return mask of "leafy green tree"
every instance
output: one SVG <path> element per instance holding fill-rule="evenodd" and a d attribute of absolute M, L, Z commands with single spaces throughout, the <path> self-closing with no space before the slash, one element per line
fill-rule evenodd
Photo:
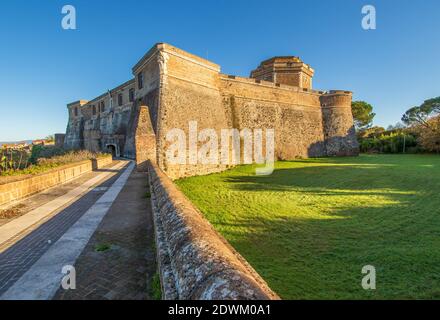
<path fill-rule="evenodd" d="M 368 103 L 364 101 L 353 101 L 352 104 L 352 112 L 354 120 L 355 128 L 358 130 L 363 130 L 370 127 L 374 118 L 376 114 L 374 113 L 373 112 L 373 106 Z"/>
<path fill-rule="evenodd" d="M 390 125 L 387 127 L 387 131 L 400 130 L 404 129 L 405 127 L 405 125 L 403 123 L 399 122 L 394 125 Z"/>
<path fill-rule="evenodd" d="M 430 99 L 426 100 L 419 106 L 416 106 L 408 109 L 402 117 L 402 121 L 409 126 L 418 134 L 418 141 L 423 149 L 430 152 L 440 152 L 440 97 Z"/>
<path fill-rule="evenodd" d="M 440 97 L 435 98 L 424 101 L 424 103 L 419 106 L 411 107 L 413 108 L 408 109 L 402 117 L 402 120 L 405 124 L 410 126 L 415 125 L 420 125 L 435 132 L 437 132 L 438 129 L 434 122 L 428 120 L 440 115 Z"/>
<path fill-rule="evenodd" d="M 440 153 L 440 115 L 435 117 L 434 117 L 427 120 L 427 126 L 417 124 L 411 128 L 418 136 L 418 141 L 420 145 L 425 151 L 432 152 Z"/>
<path fill-rule="evenodd" d="M 358 131 L 358 138 L 365 138 L 373 136 L 377 136 L 385 132 L 386 131 L 383 127 L 377 126 L 373 126 L 365 129 L 361 131 Z"/>

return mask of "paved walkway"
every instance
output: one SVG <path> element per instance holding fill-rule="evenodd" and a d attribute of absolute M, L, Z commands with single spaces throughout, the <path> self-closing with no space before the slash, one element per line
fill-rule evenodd
<path fill-rule="evenodd" d="M 75 264 L 77 275 L 77 290 L 65 290 L 60 288 L 54 299 L 133 299 L 140 300 L 149 299 L 151 290 L 150 286 L 151 280 L 156 270 L 155 259 L 154 235 L 151 210 L 151 202 L 146 198 L 148 178 L 146 173 L 133 172 L 126 185 L 91 239 Z"/>
<path fill-rule="evenodd" d="M 20 226 L 19 218 L 31 225 L 18 233 L 26 232 L 19 239 L 8 244 L 0 254 L 0 299 L 97 299 L 148 299 L 149 284 L 155 271 L 154 242 L 149 201 L 145 197 L 148 181 L 145 174 L 132 171 L 133 163 L 122 170 L 102 170 L 109 173 L 104 181 L 97 183 L 97 177 L 103 172 L 97 172 L 84 183 L 90 190 L 53 213 L 54 206 L 48 205 L 51 201 L 60 204 L 61 199 L 79 187 L 72 183 L 72 190 L 65 190 L 64 194 L 41 205 L 0 227 L 11 232 L 11 225 Z M 61 267 L 73 264 L 77 270 L 77 289 L 67 291 L 59 290 L 62 276 Z M 102 246 L 104 242 L 109 245 L 109 250 L 95 251 L 96 247 Z M 32 214 L 36 209 L 40 220 L 32 224 Z M 93 179 L 94 184 L 92 188 L 89 181 Z M 47 212 L 40 209 L 45 207 Z"/>
<path fill-rule="evenodd" d="M 0 226 L 0 252 L 28 234 L 43 222 L 49 219 L 55 214 L 59 213 L 61 208 L 67 208 L 69 204 L 79 199 L 92 189 L 99 192 L 107 187 L 95 188 L 98 184 L 119 172 L 128 163 L 120 161 L 105 169 L 97 170 L 90 175 L 88 179 L 82 182 L 78 185 L 71 182 L 67 188 L 57 187 L 52 188 L 46 192 L 40 197 L 36 196 L 24 201 L 20 203 L 21 211 L 21 215 L 17 218 L 12 220 L 7 223 Z M 61 188 L 61 192 L 57 191 Z"/>

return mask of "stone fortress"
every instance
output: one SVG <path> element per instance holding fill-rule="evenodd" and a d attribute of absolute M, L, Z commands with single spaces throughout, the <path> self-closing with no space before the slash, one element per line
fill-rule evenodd
<path fill-rule="evenodd" d="M 225 128 L 248 129 L 271 128 L 275 129 L 275 158 L 279 160 L 326 156 L 349 156 L 358 154 L 358 144 L 356 139 L 351 110 L 352 92 L 336 90 L 323 92 L 312 89 L 313 69 L 296 57 L 290 56 L 274 57 L 261 63 L 259 67 L 251 72 L 250 78 L 221 74 L 219 65 L 165 43 L 158 43 L 150 49 L 132 69 L 134 78 L 90 101 L 81 100 L 68 104 L 69 120 L 63 146 L 68 149 L 87 149 L 93 151 L 111 151 L 114 155 L 135 159 L 140 168 L 149 160 L 154 161 L 171 179 L 221 171 L 230 166 L 219 164 L 192 164 L 178 165 L 167 162 L 166 151 L 170 143 L 165 136 L 170 129 L 179 128 L 187 132 L 189 121 L 197 121 L 199 131 L 208 127 L 218 131 Z"/>

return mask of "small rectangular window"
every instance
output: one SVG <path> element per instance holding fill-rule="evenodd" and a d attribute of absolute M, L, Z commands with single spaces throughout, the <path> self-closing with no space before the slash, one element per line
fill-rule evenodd
<path fill-rule="evenodd" d="M 94 105 L 92 105 L 92 114 L 95 115 L 96 115 L 96 106 Z"/>
<path fill-rule="evenodd" d="M 138 75 L 138 88 L 141 89 L 143 88 L 143 74 L 141 71 Z"/>
<path fill-rule="evenodd" d="M 105 102 L 103 101 L 101 101 L 100 106 L 100 112 L 104 112 L 105 110 Z"/>
<path fill-rule="evenodd" d="M 74 115 L 77 116 L 78 116 L 78 109 L 76 106 L 74 109 Z"/>
<path fill-rule="evenodd" d="M 122 94 L 118 94 L 118 105 L 121 106 L 122 106 L 123 102 L 123 95 Z"/>
<path fill-rule="evenodd" d="M 133 102 L 134 100 L 134 88 L 131 88 L 129 91 L 129 102 Z"/>

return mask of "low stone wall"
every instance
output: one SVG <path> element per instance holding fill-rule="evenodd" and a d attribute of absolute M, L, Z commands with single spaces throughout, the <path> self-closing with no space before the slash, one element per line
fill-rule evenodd
<path fill-rule="evenodd" d="M 36 175 L 28 175 L 21 177 L 19 176 L 13 181 L 0 184 L 0 206 L 16 200 L 24 198 L 42 191 L 57 185 L 65 183 L 85 173 L 104 167 L 112 162 L 112 156 L 107 156 L 94 160 L 88 160 L 80 162 L 59 167 L 44 173 Z"/>
<path fill-rule="evenodd" d="M 234 250 L 222 236 L 217 233 L 211 225 L 165 174 L 154 164 L 148 161 L 148 166 L 155 227 L 159 270 L 161 279 L 163 299 L 170 300 L 193 300 L 197 299 L 208 300 L 256 300 L 279 299 L 276 293 L 271 290 L 266 283 L 239 253 Z"/>

